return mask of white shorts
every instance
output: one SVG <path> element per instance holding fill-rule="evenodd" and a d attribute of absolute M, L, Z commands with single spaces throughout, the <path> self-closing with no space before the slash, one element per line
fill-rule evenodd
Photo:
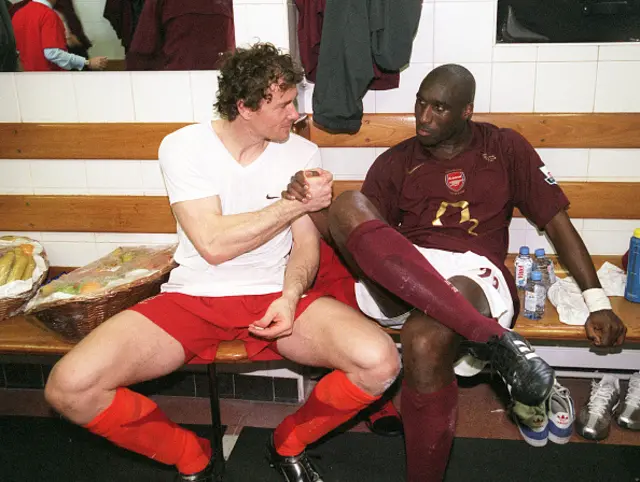
<path fill-rule="evenodd" d="M 492 317 L 497 319 L 498 323 L 509 330 L 514 314 L 513 301 L 508 286 L 500 269 L 485 257 L 471 252 L 459 253 L 436 249 L 424 248 L 415 246 L 441 275 L 447 280 L 455 276 L 464 276 L 471 279 L 481 287 L 488 301 Z M 409 312 L 393 318 L 386 317 L 379 308 L 374 298 L 363 283 L 357 282 L 355 286 L 355 293 L 359 308 L 366 315 L 376 320 L 383 326 L 387 327 L 400 328 L 409 316 Z M 455 368 L 456 374 L 463 376 L 473 376 L 482 370 L 486 363 L 476 359 L 469 355 L 465 355 L 456 362 Z"/>

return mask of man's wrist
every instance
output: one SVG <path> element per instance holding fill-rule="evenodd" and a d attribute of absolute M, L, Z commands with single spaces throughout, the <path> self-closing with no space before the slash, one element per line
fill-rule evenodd
<path fill-rule="evenodd" d="M 296 287 L 284 288 L 282 292 L 282 297 L 291 303 L 295 307 L 298 303 L 304 294 L 297 285 Z"/>
<path fill-rule="evenodd" d="M 284 198 L 277 202 L 282 206 L 282 209 L 284 209 L 295 217 L 300 216 L 307 213 L 306 205 L 300 201 L 294 200 L 289 200 Z"/>

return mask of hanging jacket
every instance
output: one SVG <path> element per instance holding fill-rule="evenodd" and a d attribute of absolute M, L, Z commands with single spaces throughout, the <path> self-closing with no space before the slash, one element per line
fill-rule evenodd
<path fill-rule="evenodd" d="M 103 17 L 108 20 L 115 32 L 126 52 L 131 44 L 140 14 L 143 8 L 144 0 L 106 0 L 103 13 Z"/>
<path fill-rule="evenodd" d="M 13 29 L 7 3 L 3 0 L 0 0 L 0 72 L 14 72 L 18 70 L 18 57 Z"/>
<path fill-rule="evenodd" d="M 219 66 L 220 54 L 235 48 L 235 37 L 232 0 L 191 0 L 187 2 L 180 0 L 146 0 L 134 33 L 133 39 L 126 56 L 126 70 L 216 70 Z"/>
<path fill-rule="evenodd" d="M 362 100 L 374 77 L 374 62 L 384 71 L 398 71 L 409 63 L 412 44 L 418 27 L 423 0 L 326 0 L 326 4 L 313 99 L 313 120 L 318 126 L 331 132 L 342 133 L 355 133 L 360 129 L 363 111 Z"/>
<path fill-rule="evenodd" d="M 297 29 L 300 55 L 301 61 L 305 71 L 305 78 L 309 81 L 316 83 L 316 77 L 317 67 L 320 50 L 321 37 L 324 18 L 324 13 L 326 6 L 326 0 L 295 0 L 298 11 L 298 25 Z M 369 90 L 387 90 L 399 87 L 399 71 L 382 71 L 372 59 L 374 74 L 374 78 L 369 86 Z"/>

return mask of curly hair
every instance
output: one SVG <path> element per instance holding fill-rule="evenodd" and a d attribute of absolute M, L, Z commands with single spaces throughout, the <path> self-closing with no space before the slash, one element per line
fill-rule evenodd
<path fill-rule="evenodd" d="M 274 83 L 278 85 L 281 90 L 287 90 L 303 80 L 303 72 L 293 61 L 289 54 L 284 54 L 271 43 L 258 43 L 248 48 L 238 48 L 233 52 L 225 54 L 218 79 L 219 85 L 215 107 L 222 118 L 231 121 L 235 120 L 239 113 L 237 105 L 238 101 L 243 101 L 244 105 L 254 111 L 258 110 L 263 99 L 270 103 L 272 96 L 269 89 Z"/>

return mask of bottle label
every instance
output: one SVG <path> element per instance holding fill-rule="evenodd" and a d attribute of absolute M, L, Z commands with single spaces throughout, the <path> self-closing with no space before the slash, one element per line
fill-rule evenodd
<path fill-rule="evenodd" d="M 555 283 L 556 279 L 554 267 L 553 262 L 550 262 L 548 266 L 547 267 L 548 271 L 549 283 L 550 285 Z"/>
<path fill-rule="evenodd" d="M 525 294 L 524 299 L 524 309 L 527 311 L 531 312 L 535 312 L 537 308 L 538 304 L 538 297 L 536 293 L 534 292 L 527 291 Z"/>
<path fill-rule="evenodd" d="M 529 274 L 532 264 L 531 260 L 519 259 L 515 259 L 515 280 L 517 288 L 524 288 L 529 278 Z"/>

